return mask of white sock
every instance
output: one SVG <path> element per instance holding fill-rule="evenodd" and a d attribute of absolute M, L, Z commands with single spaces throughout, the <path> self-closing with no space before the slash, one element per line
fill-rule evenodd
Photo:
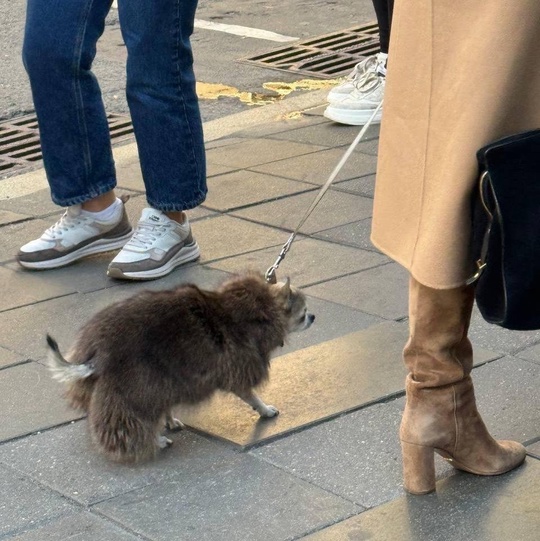
<path fill-rule="evenodd" d="M 82 213 L 92 217 L 94 219 L 105 222 L 112 221 L 115 219 L 120 219 L 122 212 L 123 207 L 122 202 L 119 198 L 116 198 L 115 202 L 105 209 L 101 211 L 95 212 L 88 211 L 86 210 L 82 210 Z"/>

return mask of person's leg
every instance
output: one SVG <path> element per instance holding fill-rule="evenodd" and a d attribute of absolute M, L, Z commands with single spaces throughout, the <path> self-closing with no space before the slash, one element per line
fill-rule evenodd
<path fill-rule="evenodd" d="M 116 180 L 106 116 L 99 87 L 91 68 L 96 51 L 96 43 L 103 31 L 105 18 L 110 7 L 111 0 L 72 0 L 68 2 L 45 0 L 28 0 L 23 51 L 23 61 L 29 77 L 39 128 L 44 164 L 51 190 L 52 201 L 64 207 L 79 204 L 107 193 L 115 187 Z"/>
<path fill-rule="evenodd" d="M 119 17 L 128 52 L 127 71 L 127 96 L 138 146 L 141 165 L 149 206 L 165 212 L 191 210 L 203 202 L 207 191 L 206 182 L 205 155 L 202 125 L 195 87 L 195 79 L 190 39 L 193 29 L 197 0 L 119 0 Z"/>
<path fill-rule="evenodd" d="M 116 198 L 113 190 L 116 180 L 107 121 L 99 87 L 91 69 L 96 50 L 96 43 L 103 31 L 105 18 L 110 7 L 111 0 L 72 0 L 65 2 L 54 0 L 28 0 L 23 55 L 23 59 L 30 81 L 38 121 L 44 163 L 53 202 L 69 208 L 62 218 L 39 238 L 24 245 L 16 256 L 22 266 L 35 269 L 57 268 L 87 255 L 121 248 L 130 237 L 131 230 L 122 201 Z"/>
<path fill-rule="evenodd" d="M 127 77 L 127 96 L 138 146 L 142 172 L 150 208 L 145 209 L 132 239 L 112 261 L 108 270 L 109 277 L 128 279 L 154 279 L 165 275 L 180 265 L 199 258 L 199 248 L 192 235 L 188 220 L 183 211 L 196 207 L 204 201 L 207 192 L 203 132 L 195 86 L 190 38 L 193 28 L 197 0 L 119 0 L 120 22 L 128 52 Z"/>
<path fill-rule="evenodd" d="M 404 360 L 409 372 L 406 382 L 407 400 L 400 431 L 403 456 L 404 486 L 411 493 L 422 494 L 434 491 L 435 485 L 434 451 L 446 458 L 454 468 L 480 475 L 497 475 L 507 472 L 522 463 L 525 458 L 525 449 L 521 444 L 509 441 L 496 441 L 491 437 L 476 408 L 473 385 L 470 375 L 473 363 L 472 346 L 467 336 L 474 300 L 474 288 L 470 286 L 448 290 L 437 290 L 423 286 L 411 277 L 409 298 L 410 338 L 404 350 Z"/>
<path fill-rule="evenodd" d="M 388 54 L 390 37 L 391 25 L 393 10 L 394 0 L 372 0 L 377 19 L 379 30 L 380 52 Z"/>

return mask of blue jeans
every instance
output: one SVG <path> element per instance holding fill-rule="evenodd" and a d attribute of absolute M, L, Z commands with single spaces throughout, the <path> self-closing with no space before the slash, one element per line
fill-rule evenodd
<path fill-rule="evenodd" d="M 96 52 L 96 42 L 104 31 L 104 22 L 113 0 L 28 0 L 23 59 L 30 81 L 39 126 L 44 162 L 53 200 L 57 205 L 68 206 L 81 203 L 113 189 L 117 183 L 106 116 L 99 87 L 91 68 Z M 193 29 L 197 0 L 119 0 L 120 23 L 128 54 L 127 67 L 127 97 L 135 133 L 148 202 L 152 207 L 164 211 L 176 211 L 194 208 L 204 200 L 207 192 L 203 132 L 195 85 L 192 52 L 189 39 Z"/>

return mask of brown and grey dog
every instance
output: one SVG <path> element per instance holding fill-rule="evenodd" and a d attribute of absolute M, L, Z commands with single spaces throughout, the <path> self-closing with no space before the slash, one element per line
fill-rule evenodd
<path fill-rule="evenodd" d="M 55 340 L 48 335 L 48 364 L 55 378 L 67 383 L 67 397 L 72 406 L 88 412 L 89 427 L 93 440 L 104 453 L 114 460 L 131 462 L 152 458 L 159 448 L 167 447 L 172 442 L 160 433 L 164 424 L 170 429 L 181 428 L 183 424 L 171 416 L 171 408 L 177 405 L 200 403 L 219 390 L 234 393 L 254 408 L 262 418 L 278 415 L 277 409 L 264 403 L 253 390 L 267 379 L 271 353 L 283 344 L 290 332 L 307 329 L 316 317 L 307 312 L 305 296 L 288 282 L 269 285 L 260 274 L 250 273 L 231 278 L 215 291 L 202 290 L 194 285 L 182 285 L 167 291 L 144 291 L 100 311 L 82 328 L 66 359 L 61 354 Z"/>

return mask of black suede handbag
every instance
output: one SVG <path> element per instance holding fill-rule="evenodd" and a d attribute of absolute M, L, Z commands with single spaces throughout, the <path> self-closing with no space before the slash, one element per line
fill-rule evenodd
<path fill-rule="evenodd" d="M 482 148 L 477 153 L 480 175 L 477 193 L 474 198 L 473 213 L 472 248 L 478 270 L 468 283 L 476 283 L 475 295 L 478 308 L 486 321 L 513 330 L 540 330 L 540 129 L 503 138 Z"/>

